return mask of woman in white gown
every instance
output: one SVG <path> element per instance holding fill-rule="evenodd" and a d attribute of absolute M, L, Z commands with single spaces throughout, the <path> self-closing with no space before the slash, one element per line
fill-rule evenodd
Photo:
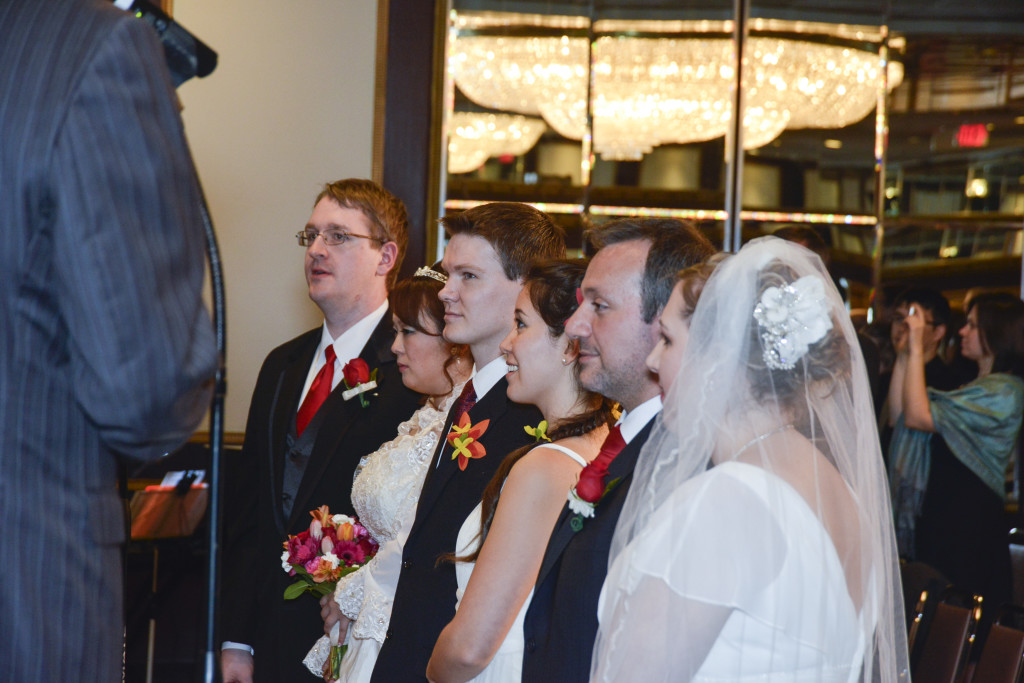
<path fill-rule="evenodd" d="M 820 260 L 806 249 L 773 237 L 751 241 L 738 254 L 684 272 L 661 317 L 662 340 L 647 360 L 666 393 L 663 417 L 640 455 L 631 489 L 612 542 L 609 571 L 599 605 L 600 626 L 591 675 L 594 681 L 797 681 L 804 682 L 909 681 L 901 593 L 890 507 L 865 367 L 849 317 Z"/>
<path fill-rule="evenodd" d="M 391 607 L 399 575 L 404 542 L 412 524 L 427 465 L 436 446 L 448 412 L 473 367 L 465 347 L 449 344 L 440 336 L 445 311 L 437 295 L 447 278 L 441 273 L 421 267 L 412 278 L 399 283 L 389 296 L 396 336 L 393 349 L 405 386 L 427 397 L 422 407 L 398 427 L 398 436 L 362 459 L 356 471 L 351 497 L 357 517 L 380 545 L 378 553 L 365 566 L 342 578 L 332 599 L 323 598 L 325 620 L 333 626 L 343 614 L 342 622 L 349 624 L 346 642 L 348 648 L 342 660 L 339 680 L 349 683 L 368 682 L 390 621 Z M 330 637 L 321 637 L 303 661 L 314 674 L 321 675 L 330 649 Z"/>
<path fill-rule="evenodd" d="M 427 667 L 427 679 L 435 682 L 520 683 L 523 657 L 523 620 L 552 530 L 566 502 L 567 491 L 574 485 L 582 468 L 597 455 L 611 420 L 610 405 L 600 396 L 585 391 L 579 386 L 576 345 L 565 335 L 564 324 L 577 307 L 576 293 L 585 272 L 584 260 L 541 263 L 530 270 L 516 304 L 515 327 L 501 344 L 508 366 L 508 396 L 515 402 L 536 404 L 545 418 L 547 439 L 538 433 L 538 444 L 514 451 L 503 461 L 484 494 L 482 503 L 468 516 L 458 536 L 455 561 L 458 588 L 456 616 L 441 632 Z"/>

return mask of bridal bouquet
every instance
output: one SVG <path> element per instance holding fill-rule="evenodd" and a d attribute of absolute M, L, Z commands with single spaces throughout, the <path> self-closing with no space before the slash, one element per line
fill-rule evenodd
<path fill-rule="evenodd" d="M 368 531 L 355 518 L 341 514 L 331 515 L 328 506 L 322 506 L 310 513 L 313 519 L 308 529 L 297 535 L 290 535 L 283 544 L 282 567 L 289 575 L 300 577 L 297 581 L 285 588 L 284 599 L 294 599 L 306 592 L 311 593 L 318 598 L 333 594 L 339 579 L 361 567 L 377 553 L 378 545 L 370 536 Z M 331 635 L 330 672 L 324 678 L 328 680 L 337 680 L 341 660 L 348 646 L 338 644 L 336 631 Z"/>

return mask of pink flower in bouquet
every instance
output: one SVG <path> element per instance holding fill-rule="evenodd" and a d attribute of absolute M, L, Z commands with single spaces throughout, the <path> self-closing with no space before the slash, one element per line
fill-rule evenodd
<path fill-rule="evenodd" d="M 302 565 L 314 558 L 318 555 L 320 542 L 312 538 L 308 532 L 304 532 L 298 535 L 290 537 L 285 544 L 285 548 L 288 553 L 288 563 Z M 295 575 L 294 569 L 288 573 Z"/>
<path fill-rule="evenodd" d="M 368 558 L 365 550 L 358 542 L 340 540 L 335 547 L 335 554 L 344 565 L 363 564 Z"/>

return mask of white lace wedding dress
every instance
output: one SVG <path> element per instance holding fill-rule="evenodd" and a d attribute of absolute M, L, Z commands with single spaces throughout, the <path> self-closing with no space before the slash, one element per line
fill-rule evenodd
<path fill-rule="evenodd" d="M 492 660 L 483 671 L 466 683 L 520 683 L 522 676 L 522 665 L 524 653 L 524 619 L 534 593 L 531 590 L 507 635 Z M 456 555 L 460 556 L 468 554 L 476 548 L 481 527 L 482 507 L 479 503 L 463 523 L 457 538 Z M 457 583 L 457 610 L 461 604 L 462 598 L 471 576 L 475 563 L 467 562 L 459 562 L 455 564 Z M 572 450 L 556 444 L 543 444 L 543 447 L 560 451 L 578 463 L 581 468 L 586 466 L 586 460 Z"/>
<path fill-rule="evenodd" d="M 348 649 L 342 661 L 339 681 L 358 683 L 369 681 L 389 624 L 392 604 L 399 576 L 404 545 L 413 522 L 423 480 L 451 404 L 462 390 L 459 384 L 437 409 L 427 403 L 398 427 L 398 436 L 362 459 L 356 471 L 351 498 L 358 519 L 380 545 L 378 553 L 365 566 L 343 578 L 338 585 L 335 598 L 344 614 L 352 620 L 346 642 Z M 319 639 L 304 659 L 304 663 L 311 672 L 319 676 L 330 649 L 329 639 L 325 636 Z"/>

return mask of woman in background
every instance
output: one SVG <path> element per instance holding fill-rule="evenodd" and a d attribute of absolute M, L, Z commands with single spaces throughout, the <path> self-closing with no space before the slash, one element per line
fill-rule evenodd
<path fill-rule="evenodd" d="M 938 570 L 957 587 L 984 596 L 986 605 L 997 607 L 1011 601 L 1011 570 L 1004 509 L 1006 473 L 1021 426 L 1024 392 L 1024 302 L 1011 294 L 983 292 L 971 298 L 965 326 L 960 330 L 962 355 L 978 364 L 978 378 L 958 389 L 944 392 L 926 388 L 922 348 L 926 324 L 924 311 L 915 308 L 906 318 L 909 333 L 898 355 L 889 392 L 890 422 L 894 427 L 890 450 L 892 486 L 900 552 Z"/>
<path fill-rule="evenodd" d="M 349 622 L 347 637 L 348 650 L 342 660 L 339 680 L 354 683 L 368 682 L 387 630 L 400 568 L 403 545 L 411 526 L 425 474 L 450 408 L 473 368 L 467 347 L 447 343 L 440 335 L 444 325 L 444 309 L 437 295 L 448 278 L 441 272 L 421 267 L 412 278 L 400 282 L 389 295 L 396 335 L 392 348 L 405 386 L 425 396 L 423 406 L 398 427 L 398 436 L 362 458 L 353 483 L 351 498 L 357 517 L 380 545 L 378 553 L 364 566 L 339 580 L 336 593 L 321 600 L 326 632 L 339 631 L 338 621 Z M 332 640 L 325 635 L 314 646 L 303 662 L 317 676 L 324 672 Z"/>

